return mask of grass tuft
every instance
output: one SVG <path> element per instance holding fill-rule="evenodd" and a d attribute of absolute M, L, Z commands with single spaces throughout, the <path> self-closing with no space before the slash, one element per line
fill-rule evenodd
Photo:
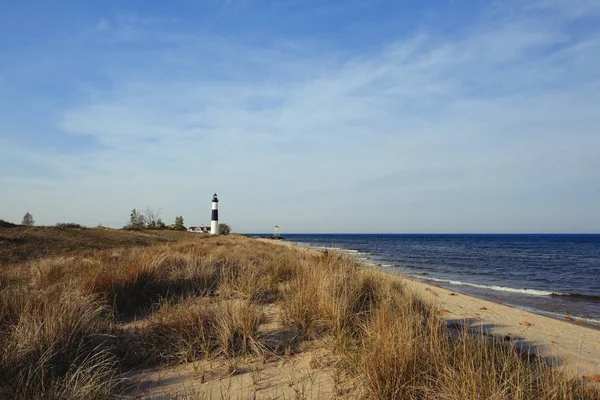
<path fill-rule="evenodd" d="M 115 368 L 115 360 L 105 339 L 109 326 L 106 318 L 109 313 L 108 308 L 95 297 L 67 290 L 63 287 L 56 287 L 51 290 L 33 292 L 24 290 L 4 291 L 0 293 L 0 393 L 10 393 L 13 398 L 35 398 L 42 394 L 49 399 L 84 398 L 111 398 L 119 389 L 120 385 Z"/>
<path fill-rule="evenodd" d="M 226 357 L 235 357 L 252 353 L 261 354 L 264 348 L 261 344 L 258 332 L 259 326 L 263 319 L 263 315 L 257 307 L 248 302 L 233 301 L 224 303 L 218 308 L 215 327 L 220 350 Z"/>

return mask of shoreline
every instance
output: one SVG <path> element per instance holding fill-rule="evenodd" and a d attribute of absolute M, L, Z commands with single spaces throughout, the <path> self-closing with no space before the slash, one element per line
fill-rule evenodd
<path fill-rule="evenodd" d="M 575 321 L 600 329 L 600 300 L 594 268 L 594 260 L 598 258 L 597 244 L 600 235 L 588 238 L 577 235 L 569 239 L 561 235 L 549 235 L 549 240 L 515 234 L 513 239 L 499 235 L 374 235 L 367 234 L 341 235 L 329 234 L 315 235 L 289 234 L 288 239 L 302 246 L 311 246 L 323 249 L 334 249 L 354 255 L 365 262 L 376 263 L 384 270 L 394 273 L 399 271 L 407 277 L 494 302 L 501 302 L 535 313 L 561 320 Z"/>
<path fill-rule="evenodd" d="M 508 338 L 522 348 L 533 348 L 538 355 L 551 359 L 560 359 L 563 366 L 570 368 L 575 375 L 595 375 L 600 373 L 600 330 L 569 321 L 565 321 L 545 316 L 508 305 L 478 298 L 407 278 L 403 278 L 407 286 L 438 306 L 443 313 L 443 319 L 450 323 L 458 323 L 466 326 L 472 330 L 483 330 L 487 335 Z"/>
<path fill-rule="evenodd" d="M 495 299 L 491 295 L 489 299 L 476 293 L 471 293 L 462 291 L 459 285 L 455 285 L 442 282 L 438 283 L 432 280 L 425 278 L 421 278 L 409 275 L 405 275 L 401 272 L 390 271 L 381 269 L 387 273 L 395 274 L 397 273 L 412 281 L 419 282 L 432 286 L 446 289 L 447 290 L 454 291 L 463 295 L 498 304 L 524 311 L 537 315 L 559 321 L 586 327 L 590 329 L 600 331 L 600 323 L 596 322 L 590 322 L 589 318 L 582 317 L 575 315 L 562 314 L 557 312 L 552 312 L 516 304 L 512 304 Z M 459 286 L 459 288 L 454 289 L 454 286 Z"/>
<path fill-rule="evenodd" d="M 562 320 L 539 314 L 506 304 L 483 299 L 444 288 L 438 285 L 422 282 L 398 272 L 386 270 L 371 260 L 363 261 L 368 266 L 401 279 L 408 288 L 436 306 L 441 310 L 443 318 L 449 326 L 464 327 L 474 331 L 482 331 L 487 335 L 514 342 L 520 348 L 533 349 L 536 354 L 549 360 L 554 365 L 566 368 L 570 373 L 580 376 L 600 375 L 600 328 L 575 321 Z M 321 252 L 322 250 L 288 241 L 267 242 L 295 247 L 295 248 Z M 343 252 L 348 256 L 355 257 L 349 252 Z"/>
<path fill-rule="evenodd" d="M 367 254 L 358 250 L 323 246 L 314 246 L 309 243 L 288 241 L 300 247 L 311 248 L 318 251 L 326 250 L 339 252 L 351 256 L 384 272 L 401 276 L 406 279 L 424 283 L 436 287 L 440 287 L 479 299 L 505 305 L 553 319 L 579 324 L 600 331 L 600 317 L 591 318 L 576 314 L 567 310 L 561 311 L 538 308 L 533 304 L 524 304 L 505 298 L 507 294 L 513 293 L 517 296 L 526 296 L 528 292 L 541 293 L 540 289 L 514 289 L 509 287 L 491 286 L 466 282 L 454 281 L 432 277 L 429 273 L 423 274 L 415 274 L 404 271 L 399 267 L 392 264 L 384 264 L 375 259 L 370 258 Z M 550 292 L 543 292 L 543 296 L 537 295 L 532 297 L 541 297 L 536 302 L 544 301 L 548 295 L 552 298 L 573 296 L 575 295 Z"/>

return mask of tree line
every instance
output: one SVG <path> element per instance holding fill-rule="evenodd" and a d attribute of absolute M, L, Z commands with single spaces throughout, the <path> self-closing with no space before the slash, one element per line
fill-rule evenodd
<path fill-rule="evenodd" d="M 140 211 L 134 208 L 131 212 L 129 222 L 124 227 L 124 229 L 136 229 L 140 230 L 145 229 L 170 229 L 174 230 L 185 231 L 184 220 L 183 216 L 176 216 L 174 225 L 166 225 L 162 220 L 160 216 L 160 210 L 155 211 L 147 207 L 144 211 Z M 219 234 L 227 235 L 232 231 L 229 225 L 225 223 L 221 223 L 219 226 Z"/>
<path fill-rule="evenodd" d="M 150 208 L 146 208 L 145 210 L 141 211 L 134 208 L 131 212 L 129 221 L 124 227 L 124 229 L 166 229 L 167 225 L 165 224 L 160 216 L 160 208 L 157 212 Z"/>
<path fill-rule="evenodd" d="M 122 228 L 130 230 L 155 229 L 170 229 L 174 230 L 185 231 L 184 220 L 183 216 L 177 216 L 175 219 L 175 223 L 167 226 L 163 221 L 160 215 L 161 210 L 160 209 L 156 211 L 148 207 L 144 210 L 137 210 L 135 207 L 131 212 L 129 222 Z M 36 225 L 32 213 L 26 212 L 22 219 L 21 225 L 29 227 Z M 229 225 L 225 223 L 221 223 L 219 226 L 219 234 L 226 235 L 230 233 L 231 229 Z M 75 227 L 84 228 L 81 225 L 72 223 L 62 223 L 55 226 L 66 228 Z"/>

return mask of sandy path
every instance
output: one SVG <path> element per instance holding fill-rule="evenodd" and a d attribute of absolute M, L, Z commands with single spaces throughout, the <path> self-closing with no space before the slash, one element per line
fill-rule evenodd
<path fill-rule="evenodd" d="M 254 355 L 227 359 L 221 358 L 204 360 L 173 366 L 162 366 L 133 372 L 129 378 L 139 386 L 138 397 L 150 400 L 195 399 L 317 399 L 344 398 L 343 394 L 348 388 L 335 384 L 336 370 L 330 352 L 323 343 L 317 342 L 305 342 L 288 354 L 265 354 L 265 358 Z M 285 330 L 278 321 L 279 308 L 272 304 L 262 308 L 266 319 L 259 330 L 263 338 L 273 335 L 278 336 Z"/>
<path fill-rule="evenodd" d="M 333 368 L 313 368 L 311 364 L 317 352 L 306 351 L 299 354 L 277 361 L 265 363 L 255 359 L 222 361 L 201 361 L 175 367 L 150 369 L 135 374 L 135 381 L 143 383 L 140 389 L 140 398 L 156 400 L 165 400 L 177 398 L 186 399 L 294 399 L 332 399 L 336 394 Z"/>

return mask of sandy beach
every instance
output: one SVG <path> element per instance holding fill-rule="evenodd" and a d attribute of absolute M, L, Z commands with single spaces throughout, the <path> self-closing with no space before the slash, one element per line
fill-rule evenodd
<path fill-rule="evenodd" d="M 507 340 L 516 341 L 519 346 L 526 348 L 534 348 L 537 354 L 554 359 L 557 365 L 565 368 L 571 373 L 586 376 L 592 376 L 600 374 L 600 330 L 579 325 L 575 322 L 561 321 L 509 306 L 454 292 L 443 288 L 404 278 L 405 284 L 420 295 L 438 305 L 442 311 L 445 320 L 450 324 L 463 324 L 474 330 L 482 330 L 487 334 L 503 337 Z"/>

